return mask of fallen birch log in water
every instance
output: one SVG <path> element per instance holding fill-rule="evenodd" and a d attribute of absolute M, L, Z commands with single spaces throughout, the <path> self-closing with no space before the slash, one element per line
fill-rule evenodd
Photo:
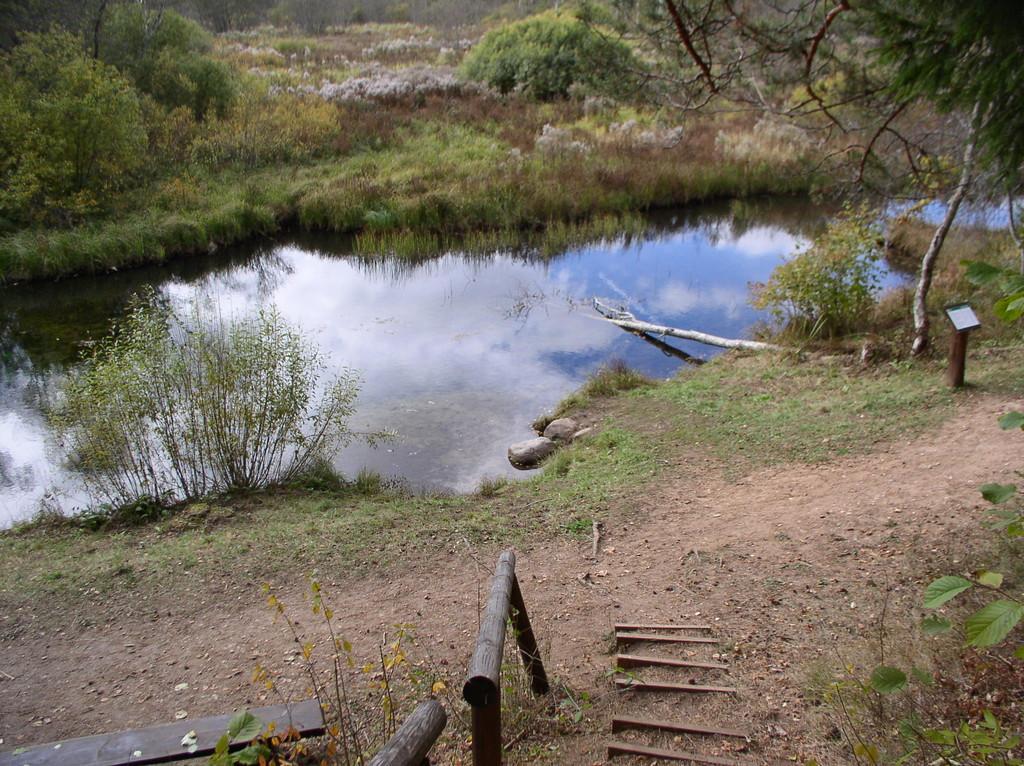
<path fill-rule="evenodd" d="M 658 336 L 670 336 L 725 348 L 765 351 L 782 351 L 785 347 L 758 341 L 726 338 L 697 331 L 658 325 L 638 320 L 634 315 L 627 311 L 609 307 L 595 298 L 593 304 L 596 311 L 608 321 L 626 330 Z"/>

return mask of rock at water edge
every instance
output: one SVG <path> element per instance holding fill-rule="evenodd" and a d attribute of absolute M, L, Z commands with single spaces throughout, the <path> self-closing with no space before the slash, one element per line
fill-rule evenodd
<path fill-rule="evenodd" d="M 573 440 L 574 436 L 578 429 L 578 425 L 575 420 L 568 418 L 559 418 L 548 424 L 543 432 L 543 436 L 554 441 L 567 444 Z"/>
<path fill-rule="evenodd" d="M 537 467 L 547 457 L 555 451 L 556 445 L 551 439 L 544 437 L 539 437 L 511 445 L 508 450 L 508 459 L 515 468 L 525 470 Z"/>

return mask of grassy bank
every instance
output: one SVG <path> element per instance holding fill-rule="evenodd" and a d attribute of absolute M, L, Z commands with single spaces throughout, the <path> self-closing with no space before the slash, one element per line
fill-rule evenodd
<path fill-rule="evenodd" d="M 626 153 L 608 157 L 543 157 L 509 160 L 510 146 L 483 130 L 451 126 L 424 126 L 411 131 L 393 147 L 305 164 L 251 169 L 230 168 L 175 177 L 148 188 L 121 213 L 69 229 L 28 229 L 0 238 L 0 281 L 11 282 L 104 272 L 210 250 L 297 223 L 301 228 L 364 234 L 366 248 L 401 253 L 439 246 L 444 236 L 474 232 L 517 232 L 542 230 L 556 223 L 584 221 L 657 208 L 717 199 L 808 191 L 808 179 L 783 179 L 768 165 L 748 166 L 697 161 L 683 151 L 642 156 Z"/>
<path fill-rule="evenodd" d="M 943 384 L 942 366 L 936 363 L 892 364 L 864 368 L 844 356 L 799 361 L 789 357 L 728 355 L 662 383 L 643 383 L 619 394 L 599 385 L 575 400 L 576 413 L 599 425 L 595 434 L 558 453 L 541 474 L 524 482 L 489 482 L 478 494 L 466 496 L 417 496 L 384 490 L 376 492 L 367 483 L 335 489 L 287 489 L 231 497 L 189 507 L 170 519 L 133 527 L 92 531 L 68 524 L 44 521 L 0 534 L 0 590 L 9 607 L 42 597 L 52 602 L 75 601 L 94 592 L 119 594 L 185 590 L 199 581 L 293 579 L 312 569 L 368 573 L 406 558 L 482 545 L 521 545 L 557 534 L 588 534 L 592 518 L 608 523 L 630 519 L 642 507 L 643 498 L 666 471 L 693 469 L 735 479 L 759 468 L 787 462 L 814 463 L 869 450 L 879 443 L 908 438 L 940 423 L 962 401 L 978 394 L 1024 395 L 1024 346 L 1005 349 L 976 349 L 970 361 L 970 388 L 954 393 Z"/>

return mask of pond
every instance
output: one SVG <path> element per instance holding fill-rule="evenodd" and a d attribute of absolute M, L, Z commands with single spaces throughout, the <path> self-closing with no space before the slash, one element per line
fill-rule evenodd
<path fill-rule="evenodd" d="M 481 254 L 453 251 L 429 259 L 355 256 L 351 239 L 300 234 L 205 256 L 176 260 L 165 266 L 58 283 L 12 286 L 0 292 L 0 527 L 33 515 L 43 498 L 69 512 L 88 503 L 74 477 L 64 467 L 40 406 L 91 340 L 102 336 L 132 295 L 148 285 L 177 303 L 211 299 L 229 316 L 271 304 L 315 339 L 332 363 L 360 370 L 362 383 L 355 428 L 397 430 L 398 440 L 380 447 L 352 446 L 339 456 L 336 467 L 350 477 L 363 467 L 405 480 L 414 489 L 469 492 L 487 477 L 523 475 L 507 463 L 507 445 L 533 436 L 529 423 L 581 384 L 597 368 L 615 357 L 651 376 L 668 377 L 684 362 L 598 318 L 589 303 L 595 295 L 627 307 L 642 319 L 734 337 L 743 337 L 762 316 L 748 305 L 748 282 L 765 280 L 776 265 L 823 225 L 824 211 L 803 201 L 787 200 L 705 207 L 650 217 L 643 235 L 596 242 L 547 257 L 529 249 Z M 676 346 L 706 358 L 717 350 L 681 341 Z"/>

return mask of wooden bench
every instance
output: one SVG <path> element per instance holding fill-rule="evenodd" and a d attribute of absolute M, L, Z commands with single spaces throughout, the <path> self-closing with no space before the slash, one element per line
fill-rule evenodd
<path fill-rule="evenodd" d="M 129 731 L 78 738 L 0 753 L 0 766 L 134 766 L 182 761 L 212 755 L 217 742 L 226 732 L 232 715 L 219 715 Z M 323 715 L 319 702 L 315 699 L 292 704 L 250 709 L 251 713 L 261 721 L 264 728 L 273 721 L 276 731 L 283 732 L 291 726 L 303 737 L 317 736 L 324 733 Z M 191 731 L 195 731 L 197 748 L 191 753 L 180 742 Z M 242 748 L 247 743 L 239 742 L 232 749 Z"/>

